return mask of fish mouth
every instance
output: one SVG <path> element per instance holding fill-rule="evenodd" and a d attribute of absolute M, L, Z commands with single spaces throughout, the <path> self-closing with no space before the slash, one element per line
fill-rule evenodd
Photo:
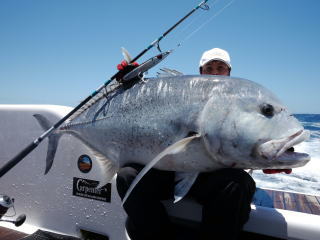
<path fill-rule="evenodd" d="M 268 166 L 269 169 L 276 168 L 286 168 L 299 167 L 303 166 L 310 161 L 310 157 L 307 153 L 303 153 L 295 152 L 294 146 L 310 138 L 310 132 L 306 130 L 301 130 L 288 137 L 286 137 L 279 139 L 271 140 L 263 143 L 259 146 L 257 150 L 258 154 L 265 160 L 267 160 L 266 165 L 271 165 L 271 167 Z"/>

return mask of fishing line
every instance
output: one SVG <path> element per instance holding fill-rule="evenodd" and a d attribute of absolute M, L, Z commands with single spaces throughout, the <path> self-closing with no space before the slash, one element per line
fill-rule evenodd
<path fill-rule="evenodd" d="M 196 25 L 195 22 L 202 18 L 204 18 L 202 17 L 208 13 L 205 11 L 200 11 L 197 15 L 197 16 L 192 19 L 187 25 L 182 28 L 181 29 L 181 30 L 177 32 L 176 36 L 173 38 L 177 39 L 181 39 L 184 34 L 188 29 L 189 31 L 190 26 L 195 25 Z M 220 0 L 216 0 L 211 4 L 214 5 Z"/>
<path fill-rule="evenodd" d="M 230 6 L 232 5 L 235 0 L 232 0 L 221 9 L 206 21 L 199 26 L 198 28 L 193 31 L 179 43 L 177 45 L 175 49 L 179 47 L 189 39 L 196 33 L 200 30 L 206 25 L 210 22 L 216 17 L 221 14 L 224 10 Z M 219 2 L 217 1 L 219 0 L 215 1 L 215 3 Z"/>
<path fill-rule="evenodd" d="M 231 4 L 236 0 L 231 0 L 226 6 L 221 9 L 215 14 L 205 22 L 201 25 L 200 26 L 199 28 L 189 34 L 183 41 L 184 41 L 190 38 L 191 37 L 207 24 L 212 21 L 212 20 L 223 12 L 227 7 L 231 6 Z"/>

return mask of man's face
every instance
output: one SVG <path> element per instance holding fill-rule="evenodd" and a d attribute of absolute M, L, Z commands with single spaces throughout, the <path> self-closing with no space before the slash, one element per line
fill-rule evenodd
<path fill-rule="evenodd" d="M 215 60 L 214 60 L 207 63 L 202 67 L 202 71 L 201 74 L 216 75 L 230 76 L 230 69 L 228 66 L 228 65 L 221 61 Z"/>

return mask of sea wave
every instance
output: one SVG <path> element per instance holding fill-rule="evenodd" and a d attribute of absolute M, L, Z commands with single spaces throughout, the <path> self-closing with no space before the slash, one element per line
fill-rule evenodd
<path fill-rule="evenodd" d="M 304 128 L 311 131 L 320 131 L 320 123 L 318 124 L 319 123 L 315 123 L 305 124 L 303 123 Z"/>
<path fill-rule="evenodd" d="M 320 139 L 320 131 L 316 132 L 311 132 L 311 135 L 310 135 L 312 139 Z"/>

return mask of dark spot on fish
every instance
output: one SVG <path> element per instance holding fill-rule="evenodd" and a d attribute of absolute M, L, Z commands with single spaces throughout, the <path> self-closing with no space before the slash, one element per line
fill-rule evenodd
<path fill-rule="evenodd" d="M 223 155 L 224 153 L 222 146 L 221 145 L 218 149 L 218 153 L 219 155 Z"/>
<path fill-rule="evenodd" d="M 292 148 L 287 149 L 287 151 L 292 152 L 296 151 L 294 149 L 294 147 L 290 147 Z"/>
<path fill-rule="evenodd" d="M 190 137 L 198 134 L 197 132 L 192 131 L 188 132 L 188 133 L 186 137 Z"/>

